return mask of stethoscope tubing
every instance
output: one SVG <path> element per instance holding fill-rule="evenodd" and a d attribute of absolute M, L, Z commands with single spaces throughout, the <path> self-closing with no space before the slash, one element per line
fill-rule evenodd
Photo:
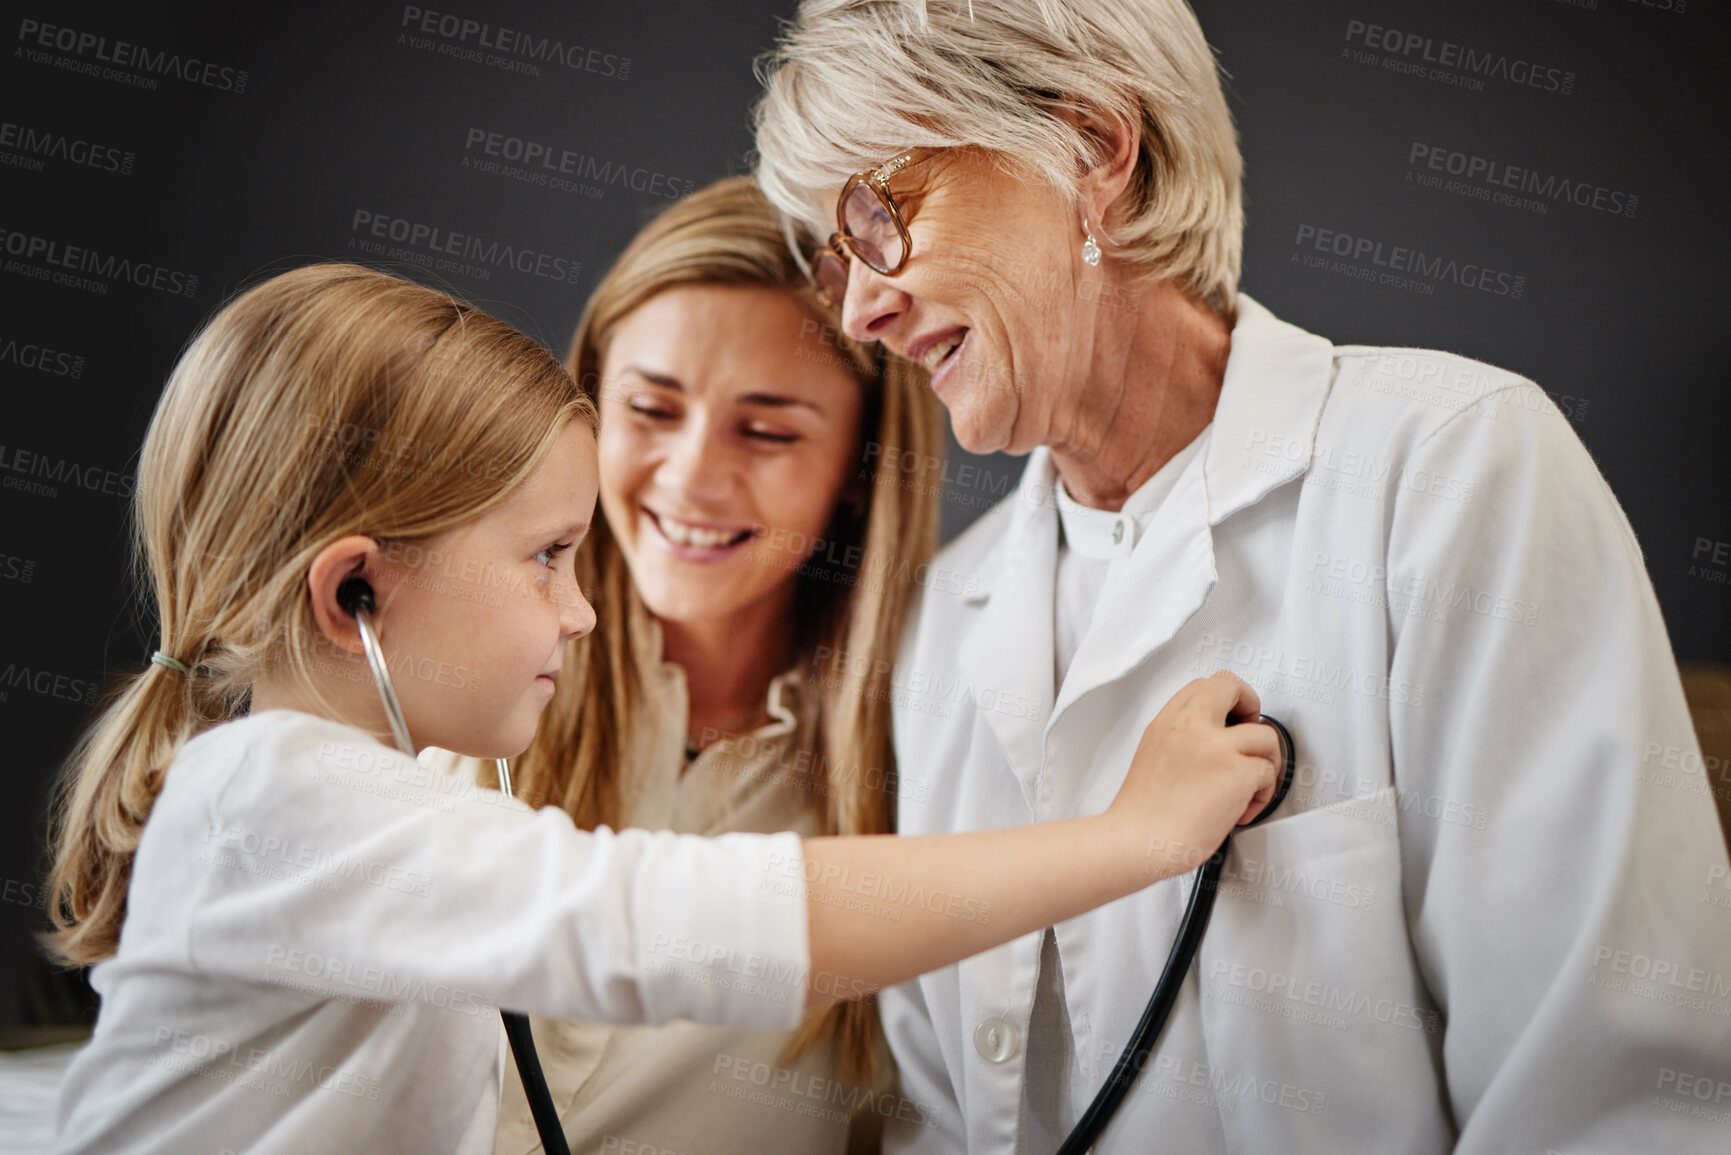
<path fill-rule="evenodd" d="M 1056 1155 L 1080 1155 L 1089 1150 L 1102 1134 L 1153 1051 L 1197 953 L 1212 912 L 1221 874 L 1231 845 L 1230 833 L 1213 855 L 1197 870 L 1178 934 L 1153 993 L 1123 1052 L 1075 1128 L 1060 1146 Z M 1256 720 L 1276 729 L 1282 756 L 1274 793 L 1257 817 L 1240 829 L 1258 825 L 1273 814 L 1285 797 L 1293 777 L 1294 749 L 1290 734 L 1280 721 L 1261 714 Z"/>

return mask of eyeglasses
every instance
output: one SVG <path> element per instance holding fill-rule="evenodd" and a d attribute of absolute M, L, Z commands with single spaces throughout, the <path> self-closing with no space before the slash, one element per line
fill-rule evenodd
<path fill-rule="evenodd" d="M 945 150 L 936 148 L 928 150 L 909 150 L 871 169 L 853 174 L 844 185 L 837 203 L 837 230 L 811 259 L 809 272 L 815 292 L 832 309 L 840 310 L 848 284 L 850 254 L 883 276 L 895 276 L 903 270 L 911 253 L 911 241 L 905 220 L 888 187 L 888 178 Z"/>

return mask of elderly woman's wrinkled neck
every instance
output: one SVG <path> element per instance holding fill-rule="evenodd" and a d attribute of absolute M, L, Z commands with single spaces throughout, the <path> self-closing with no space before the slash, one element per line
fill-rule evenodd
<path fill-rule="evenodd" d="M 1101 328 L 1095 332 L 1089 365 L 1076 386 L 1055 406 L 1045 439 L 1068 493 L 1084 506 L 1113 511 L 1209 425 L 1218 402 L 1231 343 L 1232 320 L 1168 282 L 1138 289 L 1139 302 L 1131 323 Z"/>

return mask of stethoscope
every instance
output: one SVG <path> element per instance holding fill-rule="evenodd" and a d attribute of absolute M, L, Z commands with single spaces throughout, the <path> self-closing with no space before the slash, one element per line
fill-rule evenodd
<path fill-rule="evenodd" d="M 371 585 L 359 577 L 350 577 L 338 585 L 337 602 L 357 623 L 366 656 L 381 698 L 396 746 L 413 760 L 417 755 L 371 618 L 377 610 Z M 501 1009 L 500 1014 L 543 1148 L 547 1155 L 569 1155 L 569 1148 L 534 1045 L 530 1024 L 526 1014 Z M 495 759 L 501 793 L 513 797 L 509 768 L 506 759 Z"/>
<path fill-rule="evenodd" d="M 1176 940 L 1144 1013 L 1119 1059 L 1077 1125 L 1058 1150 L 1057 1155 L 1081 1155 L 1098 1140 L 1151 1054 L 1197 953 L 1213 907 L 1219 881 L 1231 842 L 1230 834 L 1214 854 L 1194 873 L 1195 880 Z M 1294 748 L 1290 734 L 1281 722 L 1265 714 L 1256 718 L 1276 730 L 1282 758 L 1273 795 L 1256 817 L 1239 829 L 1251 828 L 1267 819 L 1282 802 L 1290 786 L 1294 767 Z"/>

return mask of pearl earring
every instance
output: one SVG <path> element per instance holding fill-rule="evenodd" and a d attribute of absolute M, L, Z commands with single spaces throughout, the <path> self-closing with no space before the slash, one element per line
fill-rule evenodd
<path fill-rule="evenodd" d="M 1086 237 L 1082 249 L 1082 257 L 1085 263 L 1091 267 L 1098 266 L 1101 258 L 1101 251 L 1092 233 L 1084 212 L 1082 221 Z"/>

